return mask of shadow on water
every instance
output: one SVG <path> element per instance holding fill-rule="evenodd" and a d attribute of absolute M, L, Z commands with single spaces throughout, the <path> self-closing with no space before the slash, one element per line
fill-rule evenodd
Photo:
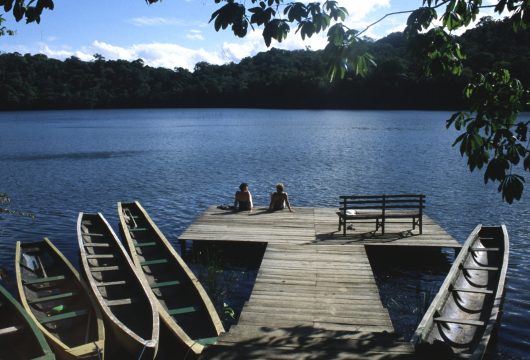
<path fill-rule="evenodd" d="M 379 290 L 382 303 L 389 312 L 396 333 L 403 337 L 405 341 L 409 341 L 428 307 L 436 295 L 450 268 L 454 257 L 453 250 L 441 251 L 437 249 L 415 248 L 405 248 L 401 249 L 381 246 L 367 246 L 367 251 Z"/>
<path fill-rule="evenodd" d="M 198 278 L 213 302 L 227 331 L 233 325 L 237 323 L 244 305 L 249 300 L 266 247 L 266 243 L 218 241 L 193 241 L 186 243 L 185 249 L 182 253 L 185 260 Z"/>

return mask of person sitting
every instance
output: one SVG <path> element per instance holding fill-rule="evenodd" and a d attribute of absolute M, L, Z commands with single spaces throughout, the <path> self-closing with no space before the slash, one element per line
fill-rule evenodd
<path fill-rule="evenodd" d="M 293 211 L 290 206 L 288 195 L 284 190 L 284 186 L 281 182 L 276 185 L 276 192 L 271 193 L 271 199 L 269 207 L 269 211 L 283 210 L 286 206 L 288 208 L 290 212 L 294 212 Z"/>
<path fill-rule="evenodd" d="M 239 187 L 240 190 L 236 192 L 235 196 L 234 205 L 234 209 L 237 211 L 252 211 L 253 205 L 251 192 L 248 189 L 248 184 L 246 183 L 242 183 Z"/>

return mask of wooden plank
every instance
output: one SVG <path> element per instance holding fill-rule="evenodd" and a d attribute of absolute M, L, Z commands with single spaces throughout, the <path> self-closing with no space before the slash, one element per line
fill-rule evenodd
<path fill-rule="evenodd" d="M 483 321 L 476 320 L 462 319 L 456 319 L 444 317 L 439 317 L 432 319 L 436 322 L 451 323 L 464 325 L 477 326 L 485 326 L 485 322 Z"/>
<path fill-rule="evenodd" d="M 11 326 L 4 328 L 0 328 L 0 336 L 13 334 L 19 331 L 19 330 L 23 328 L 19 326 Z"/>
<path fill-rule="evenodd" d="M 128 298 L 123 298 L 125 299 L 121 299 L 107 300 L 105 301 L 106 305 L 111 306 L 120 306 L 133 304 L 135 301 L 134 299 Z"/>
<path fill-rule="evenodd" d="M 152 289 L 165 287 L 174 286 L 180 285 L 180 281 L 176 280 L 172 281 L 170 281 L 154 283 L 149 286 L 152 288 Z"/>
<path fill-rule="evenodd" d="M 112 254 L 87 254 L 86 257 L 88 259 L 110 259 L 114 258 L 114 255 Z"/>
<path fill-rule="evenodd" d="M 39 321 L 43 324 L 45 324 L 53 322 L 61 321 L 78 317 L 88 314 L 88 310 L 77 310 L 79 311 L 74 311 L 60 314 L 43 318 L 40 318 Z"/>
<path fill-rule="evenodd" d="M 102 266 L 100 267 L 91 267 L 90 270 L 92 272 L 102 272 L 111 271 L 115 271 L 119 270 L 119 266 Z"/>
<path fill-rule="evenodd" d="M 67 292 L 65 293 L 59 294 L 42 297 L 33 299 L 28 301 L 29 304 L 35 304 L 45 302 L 53 301 L 67 298 L 72 297 L 77 294 L 73 292 Z"/>
<path fill-rule="evenodd" d="M 40 284 L 49 282 L 53 282 L 60 281 L 65 279 L 65 277 L 64 275 L 60 275 L 58 276 L 46 277 L 30 279 L 23 279 L 24 283 L 29 285 Z"/>
<path fill-rule="evenodd" d="M 316 334 L 329 334 L 325 341 L 338 338 L 344 333 L 354 338 L 358 334 L 391 334 L 393 329 L 388 312 L 382 305 L 365 246 L 442 247 L 461 247 L 458 243 L 429 217 L 423 214 L 423 234 L 419 235 L 418 229 L 413 230 L 411 235 L 406 233 L 412 226 L 412 220 L 393 219 L 386 222 L 384 237 L 377 233 L 367 238 L 374 229 L 374 222 L 358 224 L 343 237 L 338 231 L 337 208 L 297 208 L 295 213 L 283 212 L 267 213 L 259 207 L 252 214 L 227 212 L 211 206 L 191 226 L 182 233 L 178 240 L 212 241 L 240 241 L 266 243 L 267 247 L 250 297 L 244 307 L 238 323 L 210 349 L 221 349 L 229 345 L 225 351 L 218 350 L 227 357 L 232 346 L 242 346 L 251 337 L 269 339 L 257 358 L 299 359 L 304 357 L 307 347 L 290 345 L 289 339 L 296 341 L 297 337 L 286 330 L 309 329 Z M 360 342 L 341 343 L 344 354 L 333 358 L 372 358 L 393 358 L 394 354 L 411 355 L 411 346 L 394 339 L 385 342 L 381 341 L 374 347 L 377 351 L 360 350 Z M 273 341 L 263 333 L 264 329 L 274 333 L 282 333 L 286 341 Z M 410 212 L 391 210 L 395 216 L 410 216 Z M 394 205 L 411 205 L 404 202 L 406 198 L 398 198 Z"/>
<path fill-rule="evenodd" d="M 117 281 L 105 282 L 101 282 L 97 283 L 96 281 L 96 286 L 99 287 L 105 287 L 118 286 L 127 284 L 128 283 L 124 280 L 121 280 Z"/>

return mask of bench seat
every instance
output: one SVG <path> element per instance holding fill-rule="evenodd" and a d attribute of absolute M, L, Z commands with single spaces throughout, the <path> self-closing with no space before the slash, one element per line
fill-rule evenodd
<path fill-rule="evenodd" d="M 420 234 L 422 234 L 422 222 L 425 199 L 425 195 L 379 195 L 377 196 L 340 196 L 340 206 L 337 212 L 339 220 L 338 232 L 342 230 L 345 237 L 348 222 L 370 222 L 375 221 L 376 228 L 374 232 L 380 229 L 385 235 L 385 226 L 389 219 L 409 219 L 414 230 L 418 225 Z M 393 221 L 394 224 L 400 221 Z"/>

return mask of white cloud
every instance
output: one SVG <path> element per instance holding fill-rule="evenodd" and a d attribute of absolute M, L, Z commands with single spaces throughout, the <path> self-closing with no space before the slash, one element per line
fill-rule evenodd
<path fill-rule="evenodd" d="M 195 26 L 201 26 L 205 23 L 198 21 L 193 21 L 175 18 L 155 17 L 147 17 L 143 16 L 141 17 L 136 17 L 129 20 L 128 22 L 135 26 L 140 27 L 168 26 L 180 26 L 184 27 Z"/>
<path fill-rule="evenodd" d="M 93 60 L 93 54 L 97 53 L 109 60 L 121 59 L 131 61 L 138 59 L 144 60 L 145 64 L 154 67 L 163 67 L 170 68 L 181 67 L 193 70 L 196 63 L 203 61 L 213 64 L 222 64 L 230 61 L 218 53 L 207 51 L 203 49 L 190 49 L 176 44 L 164 43 L 136 44 L 127 47 L 117 46 L 101 41 L 95 41 L 89 46 L 85 46 L 78 50 L 73 50 L 65 48 L 60 48 L 54 49 L 43 43 L 37 52 L 42 53 L 52 58 L 65 59 L 74 55 L 84 61 L 89 61 Z"/>
<path fill-rule="evenodd" d="M 74 56 L 84 61 L 88 61 L 93 60 L 93 54 L 86 52 L 84 49 L 73 51 L 71 49 L 65 48 L 53 49 L 49 47 L 49 46 L 45 44 L 41 44 L 40 50 L 38 52 L 46 55 L 52 58 L 65 59 Z"/>
<path fill-rule="evenodd" d="M 288 50 L 293 50 L 309 48 L 313 50 L 323 49 L 326 45 L 327 41 L 325 32 L 313 35 L 311 38 L 302 39 L 299 33 L 295 33 L 297 29 L 293 27 L 290 32 L 287 38 L 280 43 L 273 39 L 270 48 L 265 45 L 261 29 L 250 31 L 244 39 L 238 39 L 233 42 L 224 42 L 222 47 L 223 51 L 223 56 L 229 61 L 237 62 L 246 57 L 252 56 L 260 52 L 268 51 L 271 47 Z"/>
<path fill-rule="evenodd" d="M 205 39 L 203 35 L 201 30 L 189 30 L 185 37 L 190 40 L 199 40 L 201 41 Z"/>
<path fill-rule="evenodd" d="M 339 0 L 339 5 L 344 7 L 348 10 L 349 16 L 347 21 L 352 23 L 361 22 L 366 22 L 366 17 L 371 13 L 381 8 L 390 8 L 390 0 L 373 0 L 369 1 L 363 0 Z"/>
<path fill-rule="evenodd" d="M 134 57 L 135 51 L 131 48 L 125 48 L 120 46 L 116 46 L 103 42 L 97 40 L 93 42 L 92 47 L 96 50 L 96 52 L 101 54 L 105 57 L 109 56 L 107 57 L 114 59 L 120 59 L 133 60 L 137 58 Z"/>

